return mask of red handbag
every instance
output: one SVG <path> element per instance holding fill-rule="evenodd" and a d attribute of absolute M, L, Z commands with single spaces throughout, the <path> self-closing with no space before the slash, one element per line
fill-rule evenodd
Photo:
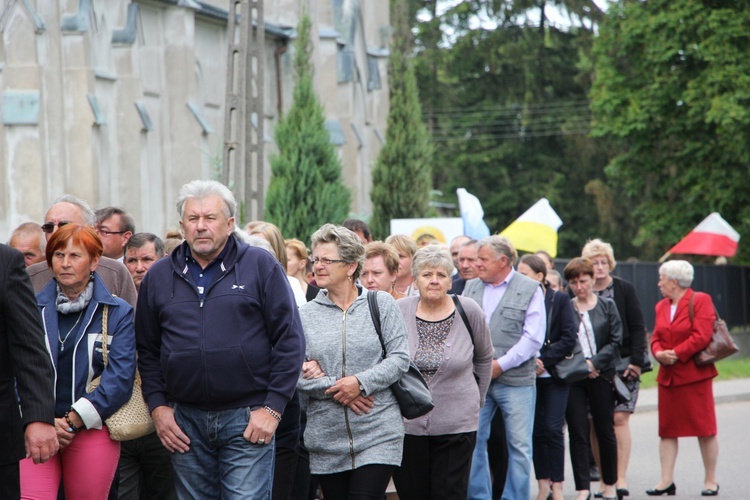
<path fill-rule="evenodd" d="M 714 305 L 716 317 L 713 327 L 713 333 L 710 341 L 707 347 L 695 354 L 693 358 L 697 366 L 702 366 L 711 364 L 737 353 L 739 349 L 728 331 L 726 323 L 719 315 Z M 690 299 L 689 304 L 689 314 L 692 325 L 694 317 L 693 302 L 694 294 Z"/>

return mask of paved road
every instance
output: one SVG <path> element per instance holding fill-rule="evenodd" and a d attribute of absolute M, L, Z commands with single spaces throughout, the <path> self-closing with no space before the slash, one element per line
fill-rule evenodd
<path fill-rule="evenodd" d="M 725 500 L 750 500 L 750 378 L 714 382 L 714 394 L 717 414 L 719 446 L 718 479 L 721 486 L 719 498 Z M 631 429 L 634 439 L 632 454 L 628 473 L 630 496 L 627 500 L 638 500 L 654 498 L 646 495 L 645 490 L 653 487 L 658 483 L 660 475 L 657 400 L 656 389 L 641 390 L 636 413 L 631 418 Z M 703 487 L 703 471 L 702 460 L 696 438 L 684 438 L 679 440 L 680 449 L 678 455 L 675 474 L 677 493 L 675 497 L 661 497 L 665 499 L 704 499 L 699 494 Z M 564 490 L 566 500 L 575 498 L 575 490 L 568 452 L 566 448 L 566 466 Z M 532 470 L 532 499 L 536 498 L 537 486 Z M 387 500 L 394 500 L 398 497 L 391 492 Z M 592 483 L 592 490 L 597 491 L 599 483 Z M 390 492 L 396 491 L 391 487 Z"/>
<path fill-rule="evenodd" d="M 718 434 L 720 446 L 718 470 L 718 479 L 721 486 L 719 499 L 750 499 L 750 401 L 737 401 L 717 404 Z M 658 415 L 656 411 L 641 411 L 631 416 L 631 428 L 634 438 L 633 448 L 628 476 L 631 495 L 630 500 L 652 498 L 645 495 L 645 490 L 654 486 L 659 480 L 660 467 L 659 460 Z M 703 488 L 703 469 L 699 447 L 695 438 L 684 438 L 679 441 L 680 450 L 678 455 L 675 476 L 677 488 L 677 498 L 698 499 Z M 566 479 L 564 490 L 566 498 L 576 498 L 569 459 L 566 455 Z M 535 481 L 532 488 L 533 495 L 537 491 Z M 591 488 L 597 488 L 599 483 L 593 483 Z"/>

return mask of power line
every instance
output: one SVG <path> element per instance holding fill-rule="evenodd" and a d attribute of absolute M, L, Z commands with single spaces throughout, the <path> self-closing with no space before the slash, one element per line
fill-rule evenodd
<path fill-rule="evenodd" d="M 472 109 L 465 106 L 445 107 L 432 110 L 426 114 L 431 115 L 435 114 L 468 113 L 476 111 L 487 112 L 515 112 L 521 110 L 533 110 L 540 109 L 547 110 L 557 108 L 589 106 L 591 101 L 585 99 L 583 100 L 554 101 L 543 103 L 524 103 L 493 106 L 483 106 L 480 108 Z"/>
<path fill-rule="evenodd" d="M 501 112 L 482 111 L 436 115 L 425 115 L 426 120 L 448 121 L 470 119 L 495 119 L 520 120 L 526 118 L 538 117 L 542 118 L 546 116 L 554 117 L 562 115 L 565 116 L 573 114 L 584 115 L 590 115 L 591 113 L 589 109 L 585 107 L 580 107 L 574 108 L 574 107 L 557 110 L 519 111 L 499 113 Z"/>
<path fill-rule="evenodd" d="M 514 104 L 468 109 L 464 107 L 447 107 L 434 110 L 426 114 L 425 118 L 436 120 L 438 125 L 432 133 L 435 142 L 461 141 L 521 140 L 531 138 L 589 134 L 590 129 L 591 113 L 589 100 L 582 99 L 540 103 Z"/>
<path fill-rule="evenodd" d="M 458 127 L 448 130 L 440 130 L 433 132 L 433 138 L 437 140 L 442 139 L 463 139 L 471 137 L 495 136 L 512 137 L 525 137 L 545 135 L 567 135 L 574 132 L 588 133 L 590 129 L 590 122 L 587 120 L 572 120 L 561 123 L 538 124 L 533 126 L 528 126 L 519 125 L 515 126 L 475 127 Z"/>
<path fill-rule="evenodd" d="M 578 135 L 587 135 L 591 130 L 587 128 L 585 129 L 537 131 L 531 132 L 520 131 L 516 133 L 500 134 L 482 134 L 462 136 L 433 136 L 433 142 L 463 141 L 475 141 L 484 140 L 488 141 L 497 140 L 512 140 L 510 139 L 520 140 L 532 138 Z"/>
<path fill-rule="evenodd" d="M 439 123 L 437 129 L 452 128 L 487 128 L 509 126 L 517 127 L 518 126 L 524 126 L 529 127 L 537 125 L 548 125 L 552 124 L 557 125 L 576 122 L 590 122 L 590 115 L 582 114 L 572 115 L 568 114 L 560 117 L 553 117 L 549 116 L 544 119 L 531 120 L 517 119 L 516 118 L 503 120 L 484 120 L 448 122 Z"/>
<path fill-rule="evenodd" d="M 455 117 L 490 116 L 496 116 L 500 117 L 509 116 L 522 116 L 527 115 L 534 116 L 550 114 L 551 115 L 573 112 L 579 112 L 590 113 L 591 111 L 587 105 L 569 106 L 564 108 L 550 109 L 515 109 L 495 110 L 489 109 L 460 111 L 440 113 L 427 113 L 423 116 L 430 118 L 445 119 Z"/>
<path fill-rule="evenodd" d="M 579 119 L 554 123 L 527 125 L 484 126 L 468 127 L 457 126 L 449 130 L 437 130 L 432 133 L 433 140 L 439 141 L 456 140 L 475 140 L 486 137 L 503 138 L 519 138 L 579 134 L 587 134 L 590 130 L 590 120 Z"/>

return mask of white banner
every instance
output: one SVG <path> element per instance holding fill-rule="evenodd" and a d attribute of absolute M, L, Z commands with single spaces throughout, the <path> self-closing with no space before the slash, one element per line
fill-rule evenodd
<path fill-rule="evenodd" d="M 461 218 L 421 218 L 417 219 L 392 219 L 390 223 L 390 234 L 404 234 L 410 236 L 419 243 L 422 240 L 429 240 L 431 236 L 440 243 L 449 244 L 452 239 L 463 234 L 463 222 Z"/>

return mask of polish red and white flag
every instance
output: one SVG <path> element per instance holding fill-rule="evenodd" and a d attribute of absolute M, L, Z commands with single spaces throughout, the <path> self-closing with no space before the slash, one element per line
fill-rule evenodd
<path fill-rule="evenodd" d="M 731 257 L 735 256 L 740 238 L 740 234 L 715 211 L 707 217 L 679 242 L 669 250 L 669 254 L 688 254 Z"/>

